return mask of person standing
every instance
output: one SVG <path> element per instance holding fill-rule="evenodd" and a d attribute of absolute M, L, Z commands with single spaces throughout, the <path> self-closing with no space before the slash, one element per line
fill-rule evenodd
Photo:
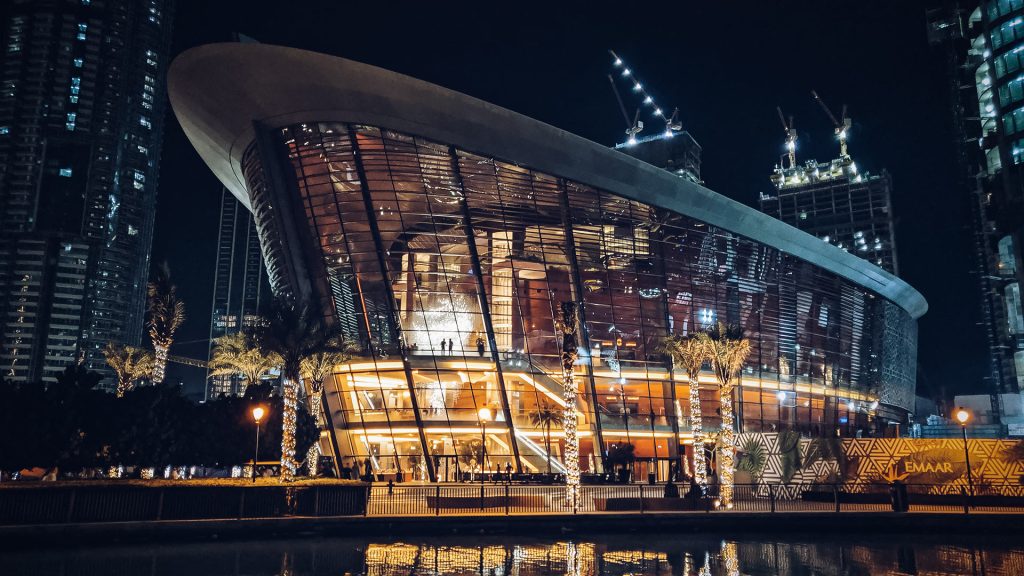
<path fill-rule="evenodd" d="M 450 354 L 454 354 L 454 345 L 453 340 L 449 338 L 448 341 L 448 346 L 449 352 Z"/>
<path fill-rule="evenodd" d="M 442 355 L 444 355 L 446 350 L 446 340 L 442 339 L 441 342 L 440 346 L 441 346 Z"/>
<path fill-rule="evenodd" d="M 477 348 L 479 356 L 484 357 L 485 345 L 484 341 L 482 337 L 478 337 L 476 343 Z"/>

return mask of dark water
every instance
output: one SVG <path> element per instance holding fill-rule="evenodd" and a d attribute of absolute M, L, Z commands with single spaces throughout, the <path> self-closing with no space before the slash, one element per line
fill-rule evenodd
<path fill-rule="evenodd" d="M 688 534 L 675 536 L 590 536 L 578 539 L 546 540 L 510 537 L 405 538 L 400 540 L 341 538 L 317 538 L 265 541 L 61 549 L 55 548 L 0 552 L 0 575 L 186 575 L 270 575 L 465 576 L 484 573 L 489 576 L 600 576 L 819 575 L 1024 575 L 1024 545 L 1019 538 L 933 538 L 914 536 L 812 540 L 808 535 L 797 539 L 757 536 L 727 537 Z"/>

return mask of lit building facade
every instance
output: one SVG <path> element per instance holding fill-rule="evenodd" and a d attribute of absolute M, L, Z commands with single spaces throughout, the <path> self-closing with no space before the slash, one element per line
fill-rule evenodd
<path fill-rule="evenodd" d="M 164 82 L 170 45 L 171 0 L 12 0 L 2 8 L 0 67 L 0 377 L 22 382 L 51 381 L 67 366 L 81 361 L 89 369 L 110 375 L 101 351 L 110 340 L 138 346 L 142 337 L 165 107 Z M 112 376 L 103 383 L 112 387 Z"/>
<path fill-rule="evenodd" d="M 753 346 L 736 396 L 741 431 L 797 430 L 809 435 L 880 434 L 913 408 L 917 319 L 928 307 L 918 292 L 894 276 L 824 242 L 666 171 L 501 108 L 411 78 L 326 55 L 273 46 L 216 44 L 190 50 L 176 60 L 170 74 L 171 102 L 187 135 L 225 186 L 253 211 L 274 293 L 312 304 L 362 346 L 361 355 L 336 368 L 325 395 L 340 457 L 371 461 L 376 472 L 447 481 L 480 467 L 481 454 L 486 470 L 561 471 L 562 421 L 544 414 L 563 410 L 559 323 L 561 303 L 574 302 L 580 309 L 580 356 L 576 370 L 581 466 L 585 472 L 602 471 L 611 446 L 630 443 L 638 460 L 664 478 L 670 463 L 692 451 L 687 412 L 689 384 L 660 349 L 667 334 L 693 334 L 719 321 L 740 325 Z M 718 428 L 717 392 L 710 370 L 700 380 L 705 428 Z"/>
<path fill-rule="evenodd" d="M 998 387 L 991 392 L 1012 393 L 1024 389 L 1024 307 L 1021 300 L 1020 285 L 1024 274 L 1022 266 L 1022 244 L 1024 238 L 1024 66 L 1024 4 L 1021 0 L 993 0 L 980 3 L 967 19 L 962 33 L 969 41 L 964 67 L 972 77 L 977 102 L 971 107 L 979 111 L 971 131 L 979 134 L 978 142 L 982 156 L 976 179 L 980 200 L 979 209 L 984 230 L 983 245 L 987 284 L 985 292 L 992 318 L 992 338 L 998 362 Z"/>

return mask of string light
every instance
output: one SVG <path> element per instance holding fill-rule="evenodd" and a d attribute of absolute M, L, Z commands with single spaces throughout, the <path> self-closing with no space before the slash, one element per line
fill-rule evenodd
<path fill-rule="evenodd" d="M 565 446 L 564 459 L 566 483 L 566 503 L 576 509 L 580 487 L 579 446 L 578 424 L 576 408 L 577 392 L 574 367 L 578 356 L 576 337 L 577 329 L 576 304 L 572 302 L 562 302 L 563 321 L 560 326 L 563 336 L 563 343 L 561 357 L 563 373 L 563 426 L 565 434 Z"/>
<path fill-rule="evenodd" d="M 642 100 L 644 104 L 654 106 L 653 114 L 669 125 L 669 118 L 665 116 L 663 111 L 660 107 L 656 107 L 654 101 L 653 96 L 648 93 L 640 82 L 634 79 L 634 83 L 632 90 L 639 93 L 643 96 Z M 613 52 L 609 51 L 613 57 L 613 66 L 617 68 L 625 66 L 623 60 Z M 634 74 L 628 67 L 624 67 L 621 74 L 624 77 L 629 77 Z"/>
<path fill-rule="evenodd" d="M 687 374 L 689 391 L 690 429 L 693 435 L 693 446 L 694 480 L 706 496 L 707 492 L 707 467 L 704 450 L 704 435 L 699 385 L 698 381 L 704 362 L 710 358 L 710 343 L 706 334 L 700 333 L 685 337 L 670 337 L 667 342 L 674 362 L 681 366 Z"/>
<path fill-rule="evenodd" d="M 319 441 L 318 441 L 311 444 L 307 452 L 306 458 L 308 473 L 309 477 L 315 477 L 319 474 L 318 465 L 320 453 L 320 448 Z"/>
<path fill-rule="evenodd" d="M 733 393 L 736 386 L 736 378 L 750 352 L 750 341 L 741 337 L 732 337 L 724 324 L 719 323 L 717 327 L 717 337 L 711 337 L 710 349 L 713 366 L 719 382 L 719 393 L 721 417 L 721 429 L 719 435 L 719 444 L 720 496 L 724 507 L 730 510 L 733 506 L 733 500 L 735 476 L 735 456 L 736 452 L 734 422 Z"/>
<path fill-rule="evenodd" d="M 706 496 L 708 483 L 707 474 L 707 467 L 704 450 L 704 439 L 700 399 L 699 386 L 696 378 L 690 378 L 689 398 L 691 413 L 690 425 L 694 440 L 694 476 L 696 482 Z"/>
<path fill-rule="evenodd" d="M 288 482 L 295 480 L 297 468 L 295 460 L 296 434 L 297 390 L 297 383 L 288 378 L 283 378 L 283 398 L 281 460 L 281 481 Z"/>

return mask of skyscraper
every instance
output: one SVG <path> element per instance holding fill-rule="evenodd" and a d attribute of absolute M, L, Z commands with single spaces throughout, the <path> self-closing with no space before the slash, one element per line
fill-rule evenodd
<path fill-rule="evenodd" d="M 269 295 L 269 290 L 265 290 L 266 275 L 254 219 L 251 212 L 244 206 L 226 189 L 222 189 L 222 193 L 217 256 L 214 279 L 214 289 L 211 316 L 210 336 L 211 354 L 214 340 L 222 336 L 236 333 L 242 329 L 253 326 L 258 317 L 259 308 Z M 208 378 L 206 399 L 214 398 L 222 394 L 234 395 L 244 393 L 238 376 L 219 376 Z"/>
<path fill-rule="evenodd" d="M 172 0 L 11 0 L 2 11 L 3 48 L 0 57 L 0 320 L 0 367 L 3 377 L 19 381 L 51 380 L 66 366 L 80 360 L 90 369 L 107 372 L 101 350 L 109 340 L 138 345 L 143 332 L 146 286 L 149 268 L 165 103 L 165 73 L 169 51 Z"/>
<path fill-rule="evenodd" d="M 1020 294 L 1022 243 L 1024 236 L 1024 66 L 1024 4 L 1021 0 L 994 0 L 960 4 L 953 2 L 928 12 L 928 38 L 933 47 L 944 50 L 948 64 L 954 133 L 957 139 L 963 188 L 970 194 L 980 302 L 989 348 L 990 361 L 985 373 L 992 394 L 1014 392 L 1024 388 L 1024 317 Z"/>
<path fill-rule="evenodd" d="M 881 175 L 862 174 L 849 156 L 843 156 L 828 163 L 821 163 L 811 160 L 804 164 L 785 168 L 777 167 L 771 178 L 775 188 L 774 194 L 760 194 L 759 203 L 761 211 L 864 259 L 894 274 L 898 274 L 891 204 L 891 177 L 884 170 Z"/>

